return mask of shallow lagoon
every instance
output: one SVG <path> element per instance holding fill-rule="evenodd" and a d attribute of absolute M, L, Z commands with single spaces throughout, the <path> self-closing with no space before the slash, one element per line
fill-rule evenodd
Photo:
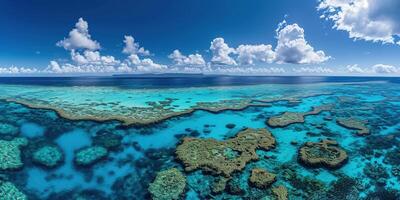
<path fill-rule="evenodd" d="M 12 183 L 19 192 L 23 193 L 30 199 L 150 199 L 151 195 L 148 190 L 149 184 L 153 182 L 158 172 L 176 167 L 186 178 L 185 193 L 180 197 L 188 199 L 250 199 L 275 198 L 270 189 L 280 186 L 285 186 L 291 199 L 398 199 L 400 188 L 399 150 L 400 138 L 400 86 L 393 79 L 372 81 L 347 78 L 347 81 L 325 81 L 290 84 L 274 84 L 257 81 L 252 85 L 241 83 L 217 85 L 188 85 L 178 88 L 145 88 L 141 87 L 130 88 L 106 85 L 97 86 L 80 84 L 71 86 L 52 86 L 17 84 L 0 84 L 1 139 L 7 141 L 17 137 L 24 137 L 28 139 L 28 145 L 20 148 L 23 165 L 17 169 L 0 171 L 2 181 Z M 276 139 L 276 148 L 267 151 L 257 150 L 259 159 L 247 163 L 245 168 L 232 174 L 223 191 L 213 193 L 213 188 L 220 177 L 200 170 L 185 172 L 184 165 L 176 157 L 175 150 L 184 137 L 209 138 L 222 141 L 235 137 L 243 128 L 267 128 Z M 125 108 L 136 109 L 148 107 L 170 99 L 174 99 L 166 104 L 170 113 L 190 109 L 198 103 L 212 103 L 212 107 L 226 100 L 247 100 L 268 102 L 262 105 L 249 103 L 239 109 L 232 109 L 225 105 L 217 113 L 207 109 L 208 104 L 201 109 L 195 109 L 191 112 L 141 126 L 127 126 L 117 117 L 112 120 L 89 119 L 94 115 L 106 114 L 107 119 L 113 116 L 129 115 Z M 298 152 L 305 142 L 316 142 L 328 138 L 334 140 L 348 153 L 348 161 L 336 169 L 328 169 L 324 167 L 310 167 L 299 163 Z M 320 112 L 314 115 L 305 115 L 303 123 L 294 123 L 284 127 L 272 127 L 265 123 L 270 118 L 286 112 L 303 113 L 323 105 L 332 105 L 332 109 Z M 115 146 L 108 148 L 107 155 L 87 166 L 80 166 L 74 161 L 77 151 L 90 146 L 105 146 L 114 139 L 121 141 Z M 32 155 L 40 148 L 47 145 L 54 146 L 60 149 L 63 155 L 62 161 L 55 167 L 47 167 L 34 160 Z M 249 184 L 249 177 L 253 168 L 262 168 L 276 175 L 276 181 L 270 187 L 259 189 Z M 357 136 L 357 130 L 346 128 L 336 123 L 338 118 L 355 118 L 365 123 L 369 130 L 369 135 Z M 59 115 L 60 111 L 68 111 L 86 120 L 68 119 Z M 112 138 L 103 137 L 112 134 Z M 235 124 L 229 128 L 227 124 Z"/>

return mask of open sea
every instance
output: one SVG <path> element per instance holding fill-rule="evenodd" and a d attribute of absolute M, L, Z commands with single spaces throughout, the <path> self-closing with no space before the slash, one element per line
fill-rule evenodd
<path fill-rule="evenodd" d="M 261 77 L 182 75 L 91 77 L 1 77 L 0 83 L 0 200 L 49 199 L 98 200 L 167 199 L 255 199 L 356 200 L 360 199 L 377 200 L 400 200 L 400 78 L 378 77 Z"/>

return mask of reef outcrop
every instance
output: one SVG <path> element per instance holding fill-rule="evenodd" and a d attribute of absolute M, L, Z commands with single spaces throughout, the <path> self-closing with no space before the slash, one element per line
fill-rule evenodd
<path fill-rule="evenodd" d="M 103 147 L 99 146 L 90 146 L 92 147 L 87 147 L 80 150 L 75 154 L 75 162 L 77 165 L 84 166 L 89 166 L 94 164 L 100 160 L 106 157 L 108 153 L 107 149 Z"/>
<path fill-rule="evenodd" d="M 181 198 L 184 194 L 184 193 L 186 186 L 186 177 L 176 168 L 170 168 L 172 169 L 165 170 L 157 173 L 155 180 L 151 183 L 150 182 L 149 187 L 148 189 L 151 195 L 153 200 L 176 200 L 181 199 Z"/>
<path fill-rule="evenodd" d="M 346 151 L 339 147 L 338 142 L 331 140 L 323 140 L 320 142 L 306 142 L 299 150 L 298 156 L 298 160 L 303 164 L 310 167 L 323 167 L 333 169 L 339 168 L 347 162 L 348 158 Z"/>
<path fill-rule="evenodd" d="M 286 200 L 290 199 L 288 197 L 288 191 L 286 187 L 282 185 L 272 188 L 272 193 L 275 199 L 278 200 Z"/>
<path fill-rule="evenodd" d="M 17 188 L 13 183 L 6 181 L 4 181 L 0 180 L 0 199 L 3 200 L 26 200 L 28 199 L 26 195 Z"/>
<path fill-rule="evenodd" d="M 17 134 L 18 134 L 19 129 L 15 126 L 11 124 L 5 123 L 0 123 L 0 136 L 3 135 L 9 135 L 13 136 Z"/>
<path fill-rule="evenodd" d="M 295 123 L 304 123 L 305 119 L 306 116 L 311 115 L 316 115 L 323 111 L 327 111 L 331 109 L 333 105 L 321 105 L 323 106 L 313 107 L 312 111 L 306 112 L 284 112 L 283 114 L 269 118 L 266 122 L 267 125 L 271 127 L 285 127 Z"/>
<path fill-rule="evenodd" d="M 33 152 L 33 158 L 32 158 L 35 163 L 51 168 L 55 167 L 63 161 L 63 153 L 59 147 L 50 145 L 48 145 L 40 148 Z"/>
<path fill-rule="evenodd" d="M 356 130 L 357 131 L 357 135 L 362 136 L 368 135 L 370 134 L 370 130 L 369 129 L 365 124 L 366 123 L 362 121 L 354 118 L 339 118 L 335 121 L 341 126 L 352 130 Z"/>
<path fill-rule="evenodd" d="M 16 138 L 10 141 L 6 140 L 0 140 L 0 170 L 13 170 L 21 168 L 23 165 L 23 163 L 21 159 L 21 149 L 22 147 L 27 145 L 28 143 L 27 139 L 23 138 Z"/>
<path fill-rule="evenodd" d="M 276 180 L 276 175 L 267 171 L 263 169 L 257 168 L 253 169 L 252 169 L 250 178 L 249 179 L 250 184 L 258 188 L 265 188 L 263 189 L 270 187 Z"/>
<path fill-rule="evenodd" d="M 185 167 L 185 171 L 192 171 L 198 169 L 208 172 L 210 172 L 215 175 L 222 175 L 229 178 L 233 172 L 242 170 L 249 161 L 258 160 L 256 152 L 257 149 L 268 150 L 275 147 L 275 139 L 267 129 L 251 129 L 249 128 L 238 133 L 236 137 L 228 139 L 224 141 L 219 141 L 212 139 L 206 139 L 186 137 L 176 149 L 176 154 L 177 158 Z"/>

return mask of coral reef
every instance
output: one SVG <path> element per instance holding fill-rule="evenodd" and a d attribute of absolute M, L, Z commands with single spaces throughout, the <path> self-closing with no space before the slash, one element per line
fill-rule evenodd
<path fill-rule="evenodd" d="M 19 129 L 15 126 L 11 124 L 5 123 L 0 123 L 0 135 L 13 135 L 11 136 L 18 134 Z"/>
<path fill-rule="evenodd" d="M 0 180 L 0 199 L 3 200 L 26 200 L 28 199 L 26 195 L 18 189 L 15 185 L 10 182 Z"/>
<path fill-rule="evenodd" d="M 156 177 L 154 181 L 153 182 L 149 184 L 149 188 L 148 189 L 151 194 L 153 199 L 156 200 L 177 200 L 181 198 L 185 190 L 186 184 L 186 178 L 179 170 L 175 168 L 174 168 L 169 169 L 164 171 L 158 172 Z"/>
<path fill-rule="evenodd" d="M 34 162 L 47 167 L 55 167 L 63 161 L 63 153 L 59 147 L 51 145 L 47 145 L 40 148 L 33 152 L 33 160 Z"/>
<path fill-rule="evenodd" d="M 276 175 L 267 171 L 263 169 L 257 168 L 253 169 L 252 169 L 250 178 L 249 179 L 250 184 L 258 188 L 267 188 L 271 186 L 276 180 Z"/>
<path fill-rule="evenodd" d="M 323 111 L 327 111 L 331 109 L 333 105 L 321 105 L 323 106 L 313 107 L 312 111 L 306 112 L 284 112 L 283 114 L 269 118 L 266 122 L 268 126 L 273 127 L 285 127 L 295 123 L 304 123 L 305 117 L 309 115 L 316 115 Z"/>
<path fill-rule="evenodd" d="M 223 141 L 219 141 L 212 139 L 188 138 L 190 137 L 184 138 L 182 143 L 176 148 L 177 159 L 185 166 L 185 171 L 192 171 L 197 169 L 201 169 L 205 171 L 210 172 L 217 175 L 221 174 L 229 178 L 233 172 L 242 170 L 249 161 L 258 160 L 256 152 L 257 149 L 268 150 L 275 147 L 275 139 L 267 129 L 246 129 L 246 130 L 239 132 L 236 137 Z"/>
<path fill-rule="evenodd" d="M 104 158 L 107 156 L 108 152 L 106 148 L 99 146 L 90 146 L 92 147 L 87 147 L 80 150 L 75 154 L 75 163 L 78 165 L 83 166 L 87 166 L 91 165 Z"/>
<path fill-rule="evenodd" d="M 216 181 L 213 183 L 212 188 L 212 192 L 215 193 L 219 193 L 224 191 L 226 187 L 227 183 L 229 180 L 228 178 L 224 177 L 218 177 Z"/>
<path fill-rule="evenodd" d="M 332 140 L 324 140 L 320 142 L 306 142 L 300 149 L 298 155 L 299 161 L 303 164 L 307 166 L 314 167 L 324 167 L 333 169 L 341 167 L 347 161 L 348 157 L 347 152 L 340 148 L 337 142 Z"/>
<path fill-rule="evenodd" d="M 356 130 L 357 130 L 357 135 L 362 136 L 371 134 L 369 128 L 364 124 L 366 123 L 362 121 L 354 118 L 338 118 L 336 121 L 339 125 L 349 129 Z"/>
<path fill-rule="evenodd" d="M 102 146 L 110 150 L 113 150 L 118 148 L 121 144 L 122 136 L 114 134 L 110 132 L 104 131 L 99 131 L 93 139 L 93 142 L 95 145 Z"/>
<path fill-rule="evenodd" d="M 272 192 L 276 200 L 286 200 L 290 199 L 288 198 L 289 194 L 288 196 L 288 191 L 286 187 L 282 185 L 272 188 Z"/>
<path fill-rule="evenodd" d="M 23 162 L 21 160 L 21 151 L 20 149 L 28 144 L 28 141 L 24 138 L 16 138 L 10 141 L 4 140 L 0 140 L 0 170 L 9 170 L 18 169 L 22 167 L 23 166 Z"/>

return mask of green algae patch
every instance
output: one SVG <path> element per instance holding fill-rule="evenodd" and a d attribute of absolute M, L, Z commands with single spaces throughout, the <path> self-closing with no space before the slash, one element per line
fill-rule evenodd
<path fill-rule="evenodd" d="M 307 142 L 300 148 L 298 156 L 301 163 L 307 166 L 314 167 L 323 167 L 333 169 L 339 168 L 347 162 L 348 158 L 346 151 L 339 147 L 339 145 L 336 141 L 330 140 L 324 140 L 320 142 Z"/>
<path fill-rule="evenodd" d="M 339 125 L 348 129 L 355 130 L 357 131 L 357 135 L 362 136 L 368 135 L 370 134 L 370 130 L 369 129 L 366 125 L 364 121 L 359 120 L 355 118 L 338 118 L 336 121 Z"/>
<path fill-rule="evenodd" d="M 78 151 L 75 155 L 75 162 L 77 165 L 84 166 L 89 166 L 94 164 L 107 156 L 108 152 L 106 148 L 99 146 L 94 146 L 90 147 L 84 148 Z"/>
<path fill-rule="evenodd" d="M 50 168 L 55 167 L 63 161 L 63 154 L 60 148 L 59 148 L 55 146 L 47 145 L 49 146 L 44 146 L 40 148 L 33 153 L 33 161 L 36 163 Z"/>
<path fill-rule="evenodd" d="M 263 169 L 257 168 L 253 169 L 252 169 L 250 178 L 249 179 L 250 184 L 255 187 L 260 188 L 265 188 L 263 189 L 270 187 L 276 180 L 276 174 L 271 173 Z"/>
<path fill-rule="evenodd" d="M 311 111 L 307 112 L 284 112 L 283 114 L 269 118 L 266 122 L 270 127 L 285 127 L 295 123 L 304 123 L 305 121 L 305 117 L 309 115 L 316 115 L 322 112 L 322 111 L 326 111 L 331 110 L 332 106 L 333 105 L 324 105 L 322 106 L 314 107 Z"/>
<path fill-rule="evenodd" d="M 23 163 L 21 159 L 21 151 L 20 149 L 28 144 L 28 141 L 24 138 L 16 138 L 10 141 L 4 140 L 0 140 L 0 170 L 13 170 L 21 168 L 23 165 Z"/>
<path fill-rule="evenodd" d="M 210 172 L 216 175 L 222 175 L 229 178 L 233 172 L 242 170 L 248 162 L 259 159 L 256 153 L 256 149 L 267 150 L 275 147 L 275 139 L 267 129 L 246 129 L 246 130 L 239 132 L 236 137 L 223 141 L 219 141 L 212 139 L 204 139 L 187 137 L 183 139 L 182 143 L 177 147 L 176 152 L 177 158 L 185 167 L 185 171 L 192 171 L 197 169 L 201 169 L 205 171 Z"/>
<path fill-rule="evenodd" d="M 0 199 L 3 200 L 26 200 L 28 199 L 26 195 L 18 189 L 15 185 L 10 182 L 0 180 Z"/>
<path fill-rule="evenodd" d="M 172 168 L 167 170 L 163 171 L 157 173 L 155 180 L 151 183 L 150 182 L 149 187 L 148 189 L 151 195 L 153 200 L 176 200 L 181 199 L 184 193 L 186 186 L 186 178 L 179 170 L 175 168 Z"/>

